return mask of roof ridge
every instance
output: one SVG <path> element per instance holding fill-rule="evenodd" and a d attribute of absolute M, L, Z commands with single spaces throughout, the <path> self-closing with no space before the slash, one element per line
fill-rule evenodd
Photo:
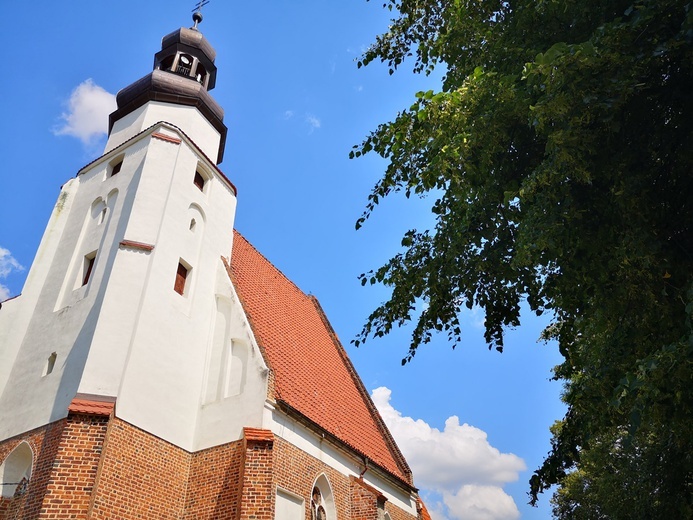
<path fill-rule="evenodd" d="M 333 341 L 337 350 L 341 357 L 364 402 L 371 413 L 379 429 L 384 436 L 389 449 L 399 465 L 402 472 L 408 478 L 410 486 L 412 483 L 412 472 L 409 466 L 376 407 L 350 359 L 317 298 L 313 295 L 309 295 Z"/>
<path fill-rule="evenodd" d="M 411 470 L 374 404 L 316 297 L 305 293 L 240 233 L 234 228 L 234 241 L 231 252 L 229 274 L 254 336 L 274 380 L 268 387 L 267 397 L 275 401 L 280 409 L 294 410 L 301 417 L 326 432 L 383 471 L 402 484 L 413 487 Z"/>
<path fill-rule="evenodd" d="M 310 298 L 313 294 L 307 294 L 280 269 L 270 260 L 262 253 L 242 234 L 234 227 L 234 234 L 239 237 L 271 266 L 280 275 L 288 282 L 298 291 L 303 295 Z M 233 249 L 231 255 L 233 257 Z"/>

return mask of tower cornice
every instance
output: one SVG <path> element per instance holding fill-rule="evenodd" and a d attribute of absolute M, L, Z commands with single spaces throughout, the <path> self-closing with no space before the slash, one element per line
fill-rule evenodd
<path fill-rule="evenodd" d="M 117 108 L 109 117 L 109 134 L 113 128 L 115 122 L 151 101 L 155 101 L 195 107 L 220 134 L 220 141 L 216 159 L 216 165 L 222 162 L 224 153 L 226 137 L 228 131 L 226 126 L 223 122 L 224 111 L 200 83 L 162 70 L 154 70 L 149 74 L 121 90 L 117 95 Z"/>

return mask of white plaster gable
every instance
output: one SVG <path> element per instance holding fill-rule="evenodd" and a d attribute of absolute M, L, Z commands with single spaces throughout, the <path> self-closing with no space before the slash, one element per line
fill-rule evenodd
<path fill-rule="evenodd" d="M 244 311 L 230 279 L 225 265 L 220 260 L 217 271 L 215 319 L 210 320 L 211 325 L 206 354 L 206 361 L 201 391 L 200 411 L 197 418 L 197 429 L 194 449 L 199 450 L 241 438 L 244 427 L 261 428 L 267 388 L 269 371 L 262 356 Z"/>
<path fill-rule="evenodd" d="M 150 101 L 116 121 L 111 130 L 106 146 L 106 150 L 112 150 L 143 131 L 161 121 L 166 121 L 180 128 L 184 128 L 186 133 L 204 153 L 208 157 L 216 157 L 221 139 L 221 135 L 195 107 L 178 105 L 156 101 Z"/>

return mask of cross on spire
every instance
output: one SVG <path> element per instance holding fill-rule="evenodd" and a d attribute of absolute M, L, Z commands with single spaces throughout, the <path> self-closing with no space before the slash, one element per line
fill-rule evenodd
<path fill-rule="evenodd" d="M 203 19 L 201 11 L 204 6 L 208 4 L 211 0 L 199 0 L 192 11 L 194 16 L 192 16 L 194 23 L 193 29 L 197 30 L 198 25 Z"/>

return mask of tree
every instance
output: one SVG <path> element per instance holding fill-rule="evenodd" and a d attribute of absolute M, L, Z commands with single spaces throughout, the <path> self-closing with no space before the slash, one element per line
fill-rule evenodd
<path fill-rule="evenodd" d="M 566 511 L 584 503 L 585 518 L 601 518 L 588 512 L 619 486 L 628 486 L 630 496 L 654 496 L 667 507 L 651 510 L 672 517 L 693 517 L 693 471 L 691 442 L 693 395 L 693 5 L 687 0 L 587 0 L 579 3 L 556 0 L 387 0 L 383 6 L 399 14 L 361 59 L 359 67 L 381 59 L 393 73 L 410 57 L 415 71 L 427 73 L 442 65 L 446 71 L 440 92 L 419 92 L 414 103 L 391 122 L 381 125 L 350 153 L 352 157 L 374 152 L 389 160 L 385 173 L 373 189 L 357 228 L 364 224 L 382 198 L 396 192 L 431 196 L 436 223 L 432 230 L 409 230 L 402 239 L 403 251 L 380 268 L 360 276 L 362 284 L 381 283 L 393 289 L 390 298 L 371 314 L 354 344 L 389 333 L 393 327 L 414 322 L 410 348 L 402 363 L 412 360 L 418 347 L 442 330 L 455 345 L 461 341 L 460 309 L 479 305 L 485 313 L 485 340 L 502 352 L 504 330 L 520 325 L 520 304 L 525 300 L 533 312 L 553 316 L 543 337 L 556 340 L 565 361 L 555 369 L 555 378 L 565 381 L 566 416 L 554 427 L 551 451 L 530 482 L 531 503 L 548 487 L 559 483 L 555 512 L 561 518 L 572 517 Z M 608 518 L 654 518 L 634 509 Z M 618 446 L 629 456 L 616 456 Z"/>

